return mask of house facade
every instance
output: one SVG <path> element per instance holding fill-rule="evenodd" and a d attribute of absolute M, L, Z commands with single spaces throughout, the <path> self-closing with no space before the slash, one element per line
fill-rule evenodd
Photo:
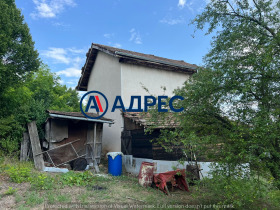
<path fill-rule="evenodd" d="M 109 104 L 108 110 L 105 117 L 115 120 L 113 125 L 104 125 L 103 140 L 102 150 L 105 152 L 116 152 L 121 151 L 121 133 L 124 127 L 124 119 L 120 109 L 113 112 L 111 112 L 114 101 L 116 96 L 121 96 L 125 107 L 127 108 L 130 106 L 131 96 L 141 96 L 141 105 L 143 109 L 143 100 L 145 95 L 162 95 L 173 96 L 174 89 L 182 86 L 186 80 L 188 80 L 192 74 L 196 72 L 197 67 L 196 65 L 177 60 L 173 60 L 152 55 L 139 53 L 98 44 L 92 44 L 92 45 L 87 54 L 87 58 L 78 84 L 76 89 L 80 91 L 100 91 L 107 97 Z M 134 103 L 134 108 L 138 108 L 137 103 L 137 99 Z M 103 101 L 100 102 L 103 106 Z"/>

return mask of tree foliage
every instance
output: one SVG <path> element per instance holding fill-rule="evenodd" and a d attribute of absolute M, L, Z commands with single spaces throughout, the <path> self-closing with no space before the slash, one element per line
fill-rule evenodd
<path fill-rule="evenodd" d="M 26 128 L 26 123 L 33 120 L 37 121 L 38 130 L 41 138 L 43 138 L 43 124 L 47 118 L 46 110 L 50 109 L 68 111 L 79 111 L 79 100 L 78 93 L 73 89 L 67 87 L 59 83 L 60 78 L 54 74 L 50 72 L 47 66 L 43 65 L 39 60 L 37 51 L 34 48 L 34 43 L 30 34 L 29 29 L 20 11 L 16 7 L 14 0 L 0 0 L 0 59 L 0 127 L 0 153 L 12 153 L 19 150 L 19 144 L 22 139 L 22 133 Z"/>
<path fill-rule="evenodd" d="M 35 120 L 37 124 L 40 137 L 44 137 L 43 126 L 47 116 L 46 109 L 55 110 L 74 112 L 72 111 L 79 111 L 79 96 L 75 89 L 67 88 L 66 86 L 59 83 L 60 78 L 53 73 L 51 73 L 47 66 L 43 65 L 20 86 L 8 88 L 3 96 L 2 96 L 5 102 L 1 108 L 1 112 L 6 112 L 5 116 L 9 117 L 3 117 L 0 129 L 0 134 L 1 142 L 5 142 L 1 149 L 7 153 L 16 151 L 18 148 L 18 144 L 22 138 L 22 133 L 26 127 L 26 123 Z M 13 146 L 13 149 L 8 149 Z"/>
<path fill-rule="evenodd" d="M 1 0 L 0 3 L 0 45 L 0 79 L 1 77 L 0 86 L 0 101 L 3 91 L 8 87 L 17 85 L 22 82 L 33 72 L 39 67 L 39 63 L 38 54 L 34 47 L 34 43 L 30 34 L 29 29 L 26 23 L 24 23 L 24 19 L 19 9 L 17 9 L 14 0 Z"/>
<path fill-rule="evenodd" d="M 280 187 L 280 75 L 280 34 L 279 30 L 280 24 L 280 1 L 249 0 L 212 0 L 206 7 L 203 12 L 194 19 L 192 23 L 199 29 L 207 28 L 207 34 L 216 32 L 212 42 L 212 48 L 204 58 L 205 65 L 190 80 L 186 82 L 182 88 L 175 91 L 175 95 L 182 95 L 185 99 L 180 104 L 185 108 L 183 113 L 174 114 L 180 123 L 180 128 L 170 131 L 176 139 L 187 147 L 190 143 L 199 154 L 203 153 L 228 166 L 228 174 L 234 174 L 237 165 L 244 163 L 249 163 L 252 171 L 267 171 L 273 176 L 276 186 Z M 158 139 L 163 141 L 163 135 Z"/>

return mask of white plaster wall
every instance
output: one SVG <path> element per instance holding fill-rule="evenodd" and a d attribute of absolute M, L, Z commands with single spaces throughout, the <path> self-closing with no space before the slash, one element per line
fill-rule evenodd
<path fill-rule="evenodd" d="M 103 135 L 103 142 L 102 149 L 104 153 L 121 151 L 121 133 L 123 129 L 123 119 L 120 110 L 116 110 L 113 114 L 111 111 L 116 96 L 120 94 L 127 109 L 130 104 L 130 98 L 134 95 L 150 95 L 142 88 L 142 84 L 147 88 L 152 95 L 163 95 L 164 92 L 161 87 L 165 86 L 167 88 L 165 95 L 171 96 L 174 89 L 182 86 L 185 81 L 189 78 L 188 74 L 181 73 L 138 66 L 123 63 L 119 63 L 119 59 L 99 51 L 88 82 L 88 87 L 87 91 L 93 91 L 93 90 L 102 92 L 107 97 L 109 104 L 108 110 L 104 117 L 113 119 L 115 123 L 109 127 L 108 124 L 104 124 Z M 102 107 L 105 107 L 105 101 L 101 100 Z"/>
<path fill-rule="evenodd" d="M 177 161 L 156 160 L 150 159 L 139 158 L 135 158 L 131 155 L 125 155 L 121 158 L 123 158 L 122 162 L 126 171 L 135 175 L 138 176 L 142 162 L 146 162 L 155 163 L 156 167 L 155 173 L 163 173 L 168 171 L 172 171 L 174 170 L 173 166 L 179 169 L 186 169 L 186 167 L 189 163 L 186 161 L 182 164 L 181 164 Z M 211 169 L 210 165 L 211 167 L 212 162 L 198 162 L 199 168 L 203 170 L 201 172 L 203 177 L 210 177 L 209 173 Z"/>
<path fill-rule="evenodd" d="M 121 69 L 118 59 L 102 52 L 98 52 L 98 54 L 94 65 L 89 79 L 87 91 L 93 91 L 93 90 L 102 92 L 106 96 L 108 100 L 109 104 L 108 110 L 104 117 L 108 118 L 113 119 L 115 123 L 113 123 L 110 128 L 108 124 L 104 124 L 103 130 L 102 147 L 103 152 L 107 153 L 108 152 L 112 152 L 121 151 L 121 129 L 123 126 L 123 121 L 119 110 L 117 110 L 113 113 L 111 112 L 114 100 L 117 95 L 121 95 L 121 73 L 120 69 Z M 105 101 L 101 100 L 102 107 L 105 108 Z"/>
<path fill-rule="evenodd" d="M 166 87 L 165 95 L 170 96 L 174 96 L 173 92 L 175 88 L 181 87 L 186 80 L 191 76 L 188 74 L 151 68 L 123 63 L 121 65 L 121 71 L 122 77 L 121 75 L 122 91 L 122 97 L 125 107 L 129 107 L 130 103 L 130 97 L 133 95 L 142 95 L 141 102 L 143 106 L 144 99 L 144 95 L 150 95 L 143 89 L 142 85 L 148 89 L 151 95 L 162 95 L 165 93 L 161 87 Z M 138 108 L 136 106 L 134 104 L 134 108 Z"/>

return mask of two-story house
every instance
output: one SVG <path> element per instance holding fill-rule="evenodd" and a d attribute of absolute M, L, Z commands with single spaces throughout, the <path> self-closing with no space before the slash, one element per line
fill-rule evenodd
<path fill-rule="evenodd" d="M 145 89 L 148 89 L 149 93 L 153 95 L 162 95 L 173 96 L 173 90 L 182 86 L 185 81 L 188 80 L 191 75 L 196 72 L 197 67 L 196 65 L 187 63 L 181 60 L 174 60 L 160 57 L 148 54 L 139 53 L 98 44 L 92 44 L 92 45 L 87 54 L 87 58 L 84 66 L 82 69 L 82 73 L 76 89 L 80 91 L 99 91 L 106 95 L 109 102 L 109 108 L 105 117 L 113 119 L 115 123 L 108 129 L 108 125 L 104 125 L 103 140 L 103 152 L 121 151 L 121 133 L 124 126 L 124 121 L 123 116 L 120 110 L 116 110 L 115 112 L 111 112 L 112 107 L 116 96 L 121 96 L 126 108 L 129 108 L 131 96 L 140 96 L 149 95 Z M 165 87 L 165 92 L 162 88 Z"/>

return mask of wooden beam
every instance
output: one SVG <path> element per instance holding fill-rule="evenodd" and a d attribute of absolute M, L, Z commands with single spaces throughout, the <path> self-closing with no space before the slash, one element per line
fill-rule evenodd
<path fill-rule="evenodd" d="M 96 141 L 97 136 L 97 132 L 96 134 L 97 130 L 97 124 L 95 121 L 94 126 L 94 137 L 93 152 L 93 156 L 94 160 L 93 161 L 94 167 L 96 172 L 98 173 L 100 172 L 99 168 L 97 164 L 97 159 L 96 161 L 97 153 L 96 155 L 97 151 L 97 144 L 96 146 L 97 140 Z"/>
<path fill-rule="evenodd" d="M 33 122 L 27 123 L 28 127 L 28 130 L 31 144 L 32 148 L 33 156 L 35 167 L 37 169 L 41 171 L 44 169 L 44 164 L 43 155 L 39 153 L 43 152 L 41 151 L 41 147 L 39 138 L 37 128 L 35 121 L 31 121 Z M 38 154 L 40 155 L 37 155 Z"/>
<path fill-rule="evenodd" d="M 21 143 L 21 150 L 20 157 L 20 161 L 27 161 L 28 159 L 28 152 L 30 144 L 29 142 L 30 142 L 29 136 L 27 132 L 24 132 L 23 135 L 23 139 Z"/>
<path fill-rule="evenodd" d="M 91 165 L 93 162 L 92 156 L 94 155 L 92 155 L 93 149 L 92 151 L 92 146 L 94 142 L 94 137 L 93 128 L 92 124 L 89 123 L 88 125 L 87 134 L 86 149 L 86 160 L 87 160 L 89 165 Z"/>

